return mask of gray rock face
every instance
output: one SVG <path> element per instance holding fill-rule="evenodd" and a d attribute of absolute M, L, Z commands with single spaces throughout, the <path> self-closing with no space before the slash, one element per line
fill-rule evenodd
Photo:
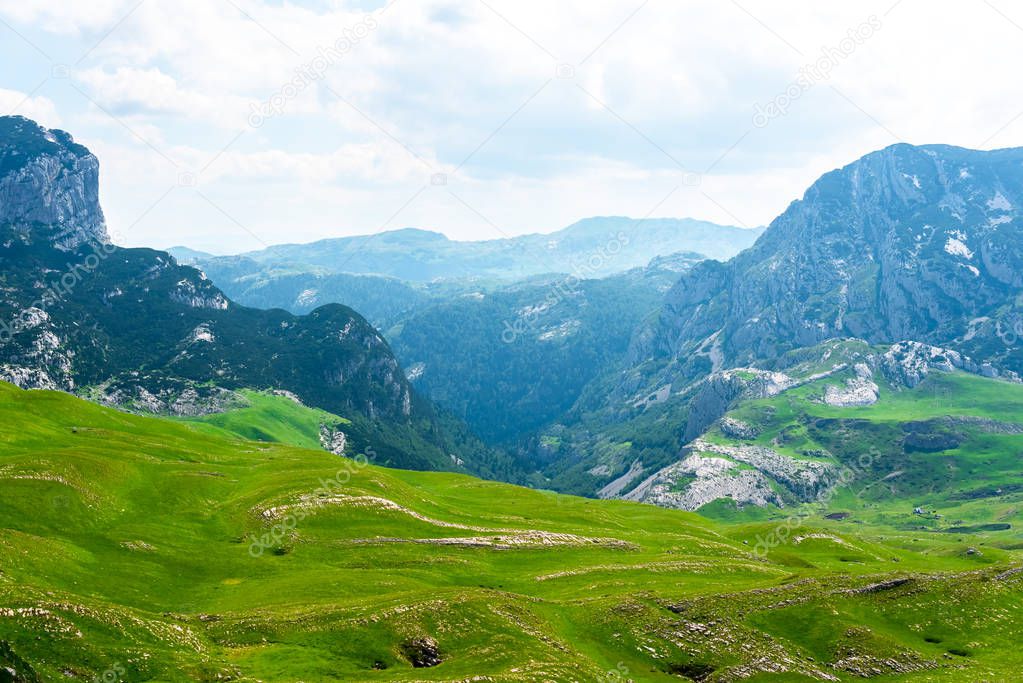
<path fill-rule="evenodd" d="M 810 460 L 797 460 L 761 446 L 727 446 L 697 440 L 684 450 L 680 461 L 659 471 L 628 494 L 625 498 L 693 511 L 720 498 L 728 498 L 741 505 L 785 505 L 771 483 L 776 482 L 789 491 L 797 500 L 805 502 L 819 499 L 838 480 L 838 469 L 832 464 Z"/>
<path fill-rule="evenodd" d="M 334 425 L 321 424 L 320 429 L 320 444 L 323 449 L 336 455 L 344 455 L 348 440 L 348 436 Z"/>
<path fill-rule="evenodd" d="M 47 231 L 52 245 L 64 250 L 71 250 L 90 242 L 105 244 L 110 242 L 98 196 L 99 163 L 95 156 L 79 145 L 64 131 L 46 129 L 23 117 L 0 117 L 0 136 L 6 143 L 0 147 L 0 225 L 8 225 L 24 231 L 43 229 Z"/>
<path fill-rule="evenodd" d="M 723 368 L 747 364 L 837 337 L 857 337 L 876 344 L 913 340 L 945 347 L 1018 371 L 1023 364 L 1023 344 L 1014 331 L 1023 317 L 1015 302 L 1023 277 L 1023 149 L 982 152 L 950 147 L 895 145 L 824 176 L 770 226 L 756 244 L 727 263 L 703 262 L 684 275 L 668 296 L 659 319 L 636 337 L 630 355 L 635 365 L 659 357 L 675 373 L 694 378 L 707 369 L 691 362 L 712 335 L 723 356 Z M 670 382 L 672 377 L 658 377 L 650 384 Z"/>

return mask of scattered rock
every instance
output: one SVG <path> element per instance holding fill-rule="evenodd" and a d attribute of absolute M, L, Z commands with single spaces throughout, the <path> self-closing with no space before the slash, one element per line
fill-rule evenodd
<path fill-rule="evenodd" d="M 443 660 L 438 644 L 432 637 L 424 636 L 404 641 L 400 647 L 402 655 L 416 668 L 427 668 L 439 665 Z"/>
<path fill-rule="evenodd" d="M 320 424 L 320 444 L 323 449 L 336 455 L 340 456 L 344 455 L 348 439 L 346 434 L 334 425 Z"/>
<path fill-rule="evenodd" d="M 750 440 L 755 439 L 760 433 L 760 429 L 755 426 L 739 420 L 726 416 L 720 420 L 719 425 L 721 432 L 726 436 L 737 439 Z"/>

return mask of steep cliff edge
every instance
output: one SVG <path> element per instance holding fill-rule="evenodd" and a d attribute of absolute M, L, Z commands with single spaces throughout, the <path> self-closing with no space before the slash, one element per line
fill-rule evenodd
<path fill-rule="evenodd" d="M 8 226 L 21 232 L 34 231 L 45 235 L 52 245 L 63 250 L 73 250 L 88 242 L 109 243 L 103 212 L 100 207 L 98 194 L 99 162 L 86 148 L 74 142 L 70 134 L 63 131 L 46 129 L 23 117 L 0 117 L 0 192 L 0 226 Z"/>

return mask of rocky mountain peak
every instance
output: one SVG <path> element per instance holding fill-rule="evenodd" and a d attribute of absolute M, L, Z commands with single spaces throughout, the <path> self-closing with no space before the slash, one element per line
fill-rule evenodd
<path fill-rule="evenodd" d="M 99 161 L 83 146 L 75 143 L 71 135 L 63 131 L 44 128 L 35 122 L 20 116 L 0 117 L 0 226 L 10 227 L 27 236 L 41 237 L 61 250 L 73 250 L 86 243 L 110 243 L 98 195 Z"/>
<path fill-rule="evenodd" d="M 726 263 L 703 262 L 684 275 L 668 295 L 658 321 L 637 334 L 630 354 L 635 365 L 656 357 L 668 366 L 650 385 L 700 377 L 713 370 L 744 365 L 838 337 L 856 337 L 878 344 L 912 340 L 950 348 L 1018 372 L 1023 361 L 1019 348 L 1005 342 L 1004 330 L 1014 330 L 1023 318 L 1014 294 L 1023 283 L 1023 254 L 1016 247 L 1023 238 L 1023 149 L 978 151 L 940 145 L 918 147 L 902 144 L 882 149 L 821 177 L 768 228 L 755 245 Z"/>

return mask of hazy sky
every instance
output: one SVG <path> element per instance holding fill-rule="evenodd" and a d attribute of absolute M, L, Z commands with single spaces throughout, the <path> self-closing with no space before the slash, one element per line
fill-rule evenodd
<path fill-rule="evenodd" d="M 224 254 L 272 244 L 414 226 L 437 230 L 461 240 L 554 230 L 591 215 L 694 217 L 751 227 L 767 223 L 822 173 L 897 141 L 989 148 L 1023 145 L 1023 79 L 1023 9 L 1007 0 L 920 0 L 844 2 L 725 0 L 432 0 L 281 2 L 250 0 L 0 0 L 0 113 L 19 113 L 71 132 L 99 156 L 102 166 L 101 194 L 110 227 L 123 244 L 165 247 L 179 243 Z"/>

